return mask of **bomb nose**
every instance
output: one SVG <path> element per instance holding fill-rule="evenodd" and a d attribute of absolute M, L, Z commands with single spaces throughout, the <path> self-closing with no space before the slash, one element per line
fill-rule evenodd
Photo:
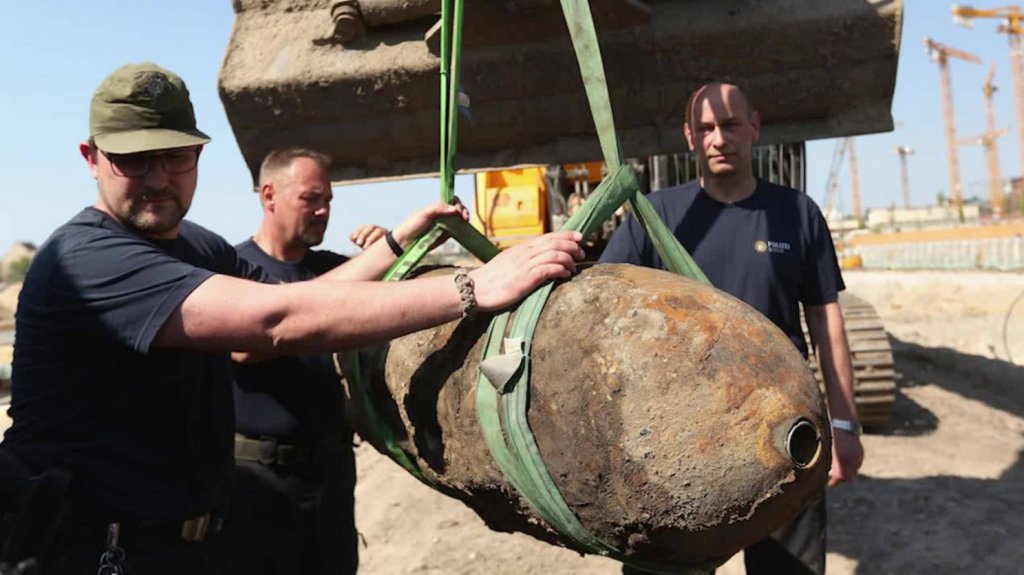
<path fill-rule="evenodd" d="M 815 425 L 805 419 L 798 419 L 789 430 L 786 440 L 786 451 L 792 461 L 797 468 L 806 468 L 812 466 L 820 456 L 822 449 L 821 435 Z"/>

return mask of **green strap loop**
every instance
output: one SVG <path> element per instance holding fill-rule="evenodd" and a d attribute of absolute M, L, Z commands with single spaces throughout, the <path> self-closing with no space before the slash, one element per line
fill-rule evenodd
<path fill-rule="evenodd" d="M 698 281 L 707 285 L 711 285 L 710 281 L 660 217 L 647 197 L 640 193 L 635 193 L 631 199 L 634 215 L 639 223 L 643 226 L 651 240 L 655 249 L 671 272 Z"/>
<path fill-rule="evenodd" d="M 366 428 L 360 431 L 369 435 L 365 440 L 383 445 L 390 457 L 402 466 L 408 472 L 429 486 L 436 486 L 422 472 L 416 463 L 399 445 L 389 426 L 377 416 L 378 411 L 366 387 L 361 380 L 361 363 L 358 352 L 354 351 L 345 354 L 347 361 L 347 374 L 351 379 L 350 392 L 359 403 L 362 412 L 369 416 L 365 418 Z"/>

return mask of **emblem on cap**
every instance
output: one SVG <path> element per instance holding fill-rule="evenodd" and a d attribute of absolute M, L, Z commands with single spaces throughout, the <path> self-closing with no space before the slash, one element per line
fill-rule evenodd
<path fill-rule="evenodd" d="M 157 98 L 169 88 L 170 84 L 168 78 L 162 73 L 155 72 L 146 75 L 141 81 L 141 88 L 146 94 L 152 98 Z"/>

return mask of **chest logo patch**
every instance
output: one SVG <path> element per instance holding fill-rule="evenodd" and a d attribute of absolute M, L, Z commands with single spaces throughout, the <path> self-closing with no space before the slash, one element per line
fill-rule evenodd
<path fill-rule="evenodd" d="M 755 252 L 760 253 L 784 254 L 790 251 L 791 247 L 789 243 L 785 242 L 766 240 L 756 240 L 753 246 Z"/>

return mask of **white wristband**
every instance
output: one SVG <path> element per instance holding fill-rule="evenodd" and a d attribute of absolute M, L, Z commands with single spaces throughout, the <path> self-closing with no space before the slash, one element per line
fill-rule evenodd
<path fill-rule="evenodd" d="M 863 428 L 860 422 L 842 419 L 832 419 L 831 424 L 833 429 L 845 431 L 855 436 L 861 436 L 863 432 Z"/>

